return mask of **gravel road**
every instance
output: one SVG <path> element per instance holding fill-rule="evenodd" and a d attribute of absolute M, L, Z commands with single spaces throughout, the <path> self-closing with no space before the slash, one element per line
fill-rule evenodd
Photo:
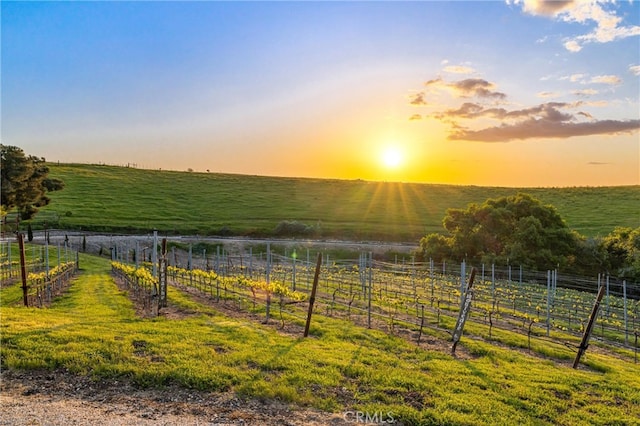
<path fill-rule="evenodd" d="M 99 425 L 103 426 L 138 425 L 226 425 L 307 425 L 311 426 L 328 425 L 349 425 L 349 415 L 325 413 L 306 409 L 297 410 L 276 401 L 243 400 L 230 393 L 214 393 L 191 390 L 177 387 L 169 387 L 162 389 L 139 389 L 128 383 L 115 380 L 97 381 L 65 371 L 40 371 L 30 372 L 4 370 L 0 375 L 0 425 Z"/>

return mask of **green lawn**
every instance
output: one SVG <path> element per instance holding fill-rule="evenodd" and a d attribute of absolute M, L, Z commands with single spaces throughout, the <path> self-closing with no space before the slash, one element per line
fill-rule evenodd
<path fill-rule="evenodd" d="M 163 386 L 169 383 L 213 391 L 230 391 L 244 397 L 281 400 L 299 406 L 310 406 L 333 412 L 359 410 L 374 413 L 387 413 L 406 424 L 494 425 L 533 424 L 538 425 L 637 424 L 640 417 L 640 366 L 597 351 L 587 353 L 589 364 L 598 365 L 596 371 L 587 366 L 574 371 L 567 360 L 545 359 L 482 341 L 464 338 L 458 348 L 461 358 L 454 358 L 445 351 L 430 351 L 399 338 L 320 315 L 315 315 L 310 338 L 305 339 L 281 333 L 277 328 L 246 319 L 227 317 L 216 311 L 215 305 L 204 305 L 174 288 L 170 288 L 168 300 L 185 314 L 181 319 L 143 319 L 136 317 L 132 303 L 116 286 L 109 274 L 109 264 L 106 260 L 81 255 L 80 263 L 82 270 L 68 292 L 47 309 L 25 308 L 7 295 L 12 287 L 0 289 L 1 367 L 5 369 L 65 368 L 77 374 L 130 380 L 141 386 Z"/>
<path fill-rule="evenodd" d="M 219 235 L 229 234 L 263 236 L 272 236 L 278 223 L 286 220 L 304 223 L 315 230 L 313 237 L 367 240 L 388 240 L 416 242 L 427 233 L 442 231 L 442 220 L 447 208 L 464 208 L 471 202 L 481 203 L 487 199 L 526 191 L 546 204 L 554 205 L 570 227 L 587 236 L 605 236 L 617 226 L 640 227 L 640 186 L 557 188 L 505 188 L 373 182 L 354 180 L 331 180 L 265 177 L 223 174 L 177 172 L 91 165 L 64 165 L 50 164 L 50 176 L 61 179 L 66 183 L 65 189 L 51 194 L 52 202 L 35 217 L 34 225 L 39 228 L 46 219 L 48 226 L 111 232 L 148 232 L 154 228 L 167 233 Z"/>

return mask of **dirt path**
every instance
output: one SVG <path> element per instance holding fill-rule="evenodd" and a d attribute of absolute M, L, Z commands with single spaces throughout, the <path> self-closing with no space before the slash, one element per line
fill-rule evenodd
<path fill-rule="evenodd" d="M 346 425 L 348 418 L 341 414 L 329 414 L 311 410 L 293 410 L 288 406 L 275 401 L 242 400 L 231 393 L 215 393 L 190 390 L 178 387 L 168 387 L 164 389 L 138 389 L 128 383 L 115 380 L 96 381 L 64 371 L 43 371 L 27 372 L 3 371 L 0 375 L 0 425 L 204 425 Z"/>

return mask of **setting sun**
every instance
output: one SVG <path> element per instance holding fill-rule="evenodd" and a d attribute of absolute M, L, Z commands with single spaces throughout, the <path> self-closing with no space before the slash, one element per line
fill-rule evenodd
<path fill-rule="evenodd" d="M 396 168 L 400 166 L 403 160 L 403 157 L 401 151 L 395 147 L 388 147 L 382 152 L 381 159 L 385 167 L 390 168 Z"/>

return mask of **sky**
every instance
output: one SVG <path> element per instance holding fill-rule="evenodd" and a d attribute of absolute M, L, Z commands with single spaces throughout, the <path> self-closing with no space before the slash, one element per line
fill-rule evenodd
<path fill-rule="evenodd" d="M 516 187 L 640 185 L 640 1 L 501 1 L 327 1 L 233 2 L 201 1 L 16 2 L 1 1 L 1 142 L 50 161 L 130 165 L 143 168 L 260 175 Z"/>

